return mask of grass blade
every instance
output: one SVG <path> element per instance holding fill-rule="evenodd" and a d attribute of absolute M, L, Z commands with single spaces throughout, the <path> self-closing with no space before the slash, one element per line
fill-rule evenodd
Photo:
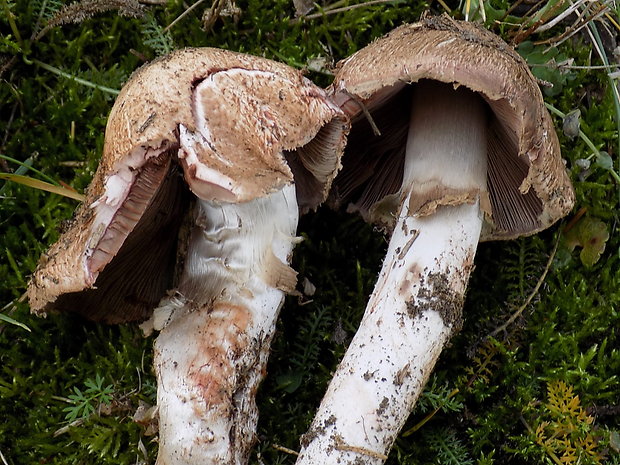
<path fill-rule="evenodd" d="M 30 187 L 64 196 L 75 200 L 82 201 L 86 198 L 84 195 L 66 187 L 58 186 L 36 179 L 21 175 L 4 173 L 0 173 L 0 179 L 11 181 Z"/>

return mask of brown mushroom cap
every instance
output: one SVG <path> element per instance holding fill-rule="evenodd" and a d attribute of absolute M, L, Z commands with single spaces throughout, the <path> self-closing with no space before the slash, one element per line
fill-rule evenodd
<path fill-rule="evenodd" d="M 524 60 L 500 38 L 476 25 L 442 16 L 423 18 L 419 23 L 401 26 L 341 62 L 331 90 L 334 99 L 352 118 L 353 124 L 343 162 L 343 169 L 334 184 L 335 200 L 349 202 L 369 220 L 379 223 L 389 229 L 393 228 L 394 199 L 401 186 L 410 107 L 412 84 L 424 79 L 465 87 L 479 94 L 487 103 L 491 113 L 488 146 L 488 183 L 490 206 L 487 210 L 481 240 L 506 239 L 534 233 L 547 227 L 566 214 L 574 204 L 574 193 L 560 154 L 559 142 L 536 81 Z M 373 134 L 373 123 L 380 129 L 381 137 Z"/>
<path fill-rule="evenodd" d="M 71 226 L 41 259 L 27 290 L 32 310 L 39 313 L 55 310 L 78 312 L 90 319 L 112 323 L 146 319 L 167 290 L 173 286 L 179 230 L 191 198 L 186 183 L 197 196 L 212 202 L 245 202 L 271 193 L 294 181 L 297 185 L 299 205 L 302 210 L 314 208 L 323 200 L 340 165 L 340 156 L 345 144 L 348 122 L 341 110 L 327 99 L 325 93 L 292 68 L 266 59 L 218 49 L 196 48 L 180 50 L 154 61 L 135 72 L 120 93 L 109 115 L 102 158 L 92 182 Z M 200 140 L 189 149 L 180 138 L 183 133 L 191 141 Z M 185 180 L 181 177 L 179 165 L 183 168 Z"/>

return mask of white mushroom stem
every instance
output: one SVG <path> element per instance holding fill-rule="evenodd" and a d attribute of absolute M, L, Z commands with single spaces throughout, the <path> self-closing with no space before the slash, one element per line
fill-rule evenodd
<path fill-rule="evenodd" d="M 486 110 L 482 101 L 472 92 L 431 84 L 418 84 L 413 101 L 402 192 L 404 198 L 381 272 L 359 328 L 334 376 L 311 427 L 301 440 L 302 450 L 296 465 L 379 464 L 384 462 L 390 449 L 420 394 L 443 347 L 455 329 L 460 327 L 463 300 L 481 230 L 482 218 L 479 199 L 486 191 Z M 412 205 L 425 212 L 424 216 L 412 214 Z"/>
<path fill-rule="evenodd" d="M 294 245 L 298 214 L 294 185 L 290 185 L 272 194 L 244 204 L 213 204 L 199 200 L 197 207 L 196 227 L 192 235 L 184 272 L 177 295 L 164 300 L 155 315 L 155 321 L 168 318 L 155 343 L 155 367 L 158 383 L 159 427 L 159 446 L 158 465 L 207 465 L 246 464 L 254 440 L 258 413 L 255 402 L 255 395 L 260 381 L 263 377 L 277 316 L 286 291 L 295 288 L 296 274 L 287 264 Z"/>

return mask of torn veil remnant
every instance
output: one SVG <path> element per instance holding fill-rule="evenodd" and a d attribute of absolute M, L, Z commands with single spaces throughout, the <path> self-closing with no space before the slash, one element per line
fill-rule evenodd
<path fill-rule="evenodd" d="M 339 166 L 349 122 L 343 112 L 326 98 L 326 93 L 289 67 L 265 59 L 226 51 L 206 48 L 180 50 L 138 69 L 121 91 L 108 120 L 103 158 L 73 223 L 42 258 L 27 292 L 33 312 L 44 313 L 54 310 L 77 312 L 90 319 L 110 323 L 150 320 L 144 325 L 161 331 L 155 342 L 155 370 L 157 375 L 160 428 L 158 464 L 240 464 L 246 462 L 255 437 L 257 414 L 254 396 L 263 374 L 276 319 L 286 293 L 295 289 L 296 274 L 289 266 L 299 211 L 315 208 L 323 199 Z"/>
<path fill-rule="evenodd" d="M 388 250 L 376 285 L 359 328 L 335 374 L 308 433 L 303 438 L 297 465 L 382 464 L 423 388 L 442 349 L 454 331 L 460 329 L 463 300 L 478 241 L 511 238 L 534 233 L 551 225 L 571 209 L 575 197 L 560 155 L 558 140 L 535 80 L 524 61 L 498 37 L 475 25 L 445 17 L 424 18 L 417 24 L 401 26 L 342 62 L 331 88 L 333 98 L 353 120 L 341 171 L 333 185 L 333 201 L 346 204 L 369 220 L 392 232 Z"/>

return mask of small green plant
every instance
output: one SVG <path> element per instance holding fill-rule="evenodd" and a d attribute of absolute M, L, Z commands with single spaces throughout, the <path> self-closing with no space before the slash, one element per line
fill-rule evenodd
<path fill-rule="evenodd" d="M 473 465 L 474 462 L 469 453 L 468 449 L 458 437 L 455 431 L 449 428 L 440 428 L 427 435 L 427 440 L 434 457 L 433 463 L 444 465 Z"/>
<path fill-rule="evenodd" d="M 160 26 L 155 16 L 151 13 L 146 15 L 141 31 L 143 35 L 145 45 L 153 49 L 158 56 L 170 53 L 175 47 L 173 39 L 169 31 Z"/>
<path fill-rule="evenodd" d="M 433 377 L 420 397 L 415 408 L 422 413 L 431 412 L 433 415 L 441 411 L 445 413 L 452 412 L 457 412 L 463 409 L 463 404 L 462 399 L 455 397 L 459 390 L 458 388 L 452 389 L 447 383 L 439 384 L 436 377 Z"/>
<path fill-rule="evenodd" d="M 551 47 L 544 45 L 536 45 L 531 41 L 524 41 L 518 45 L 517 51 L 529 64 L 535 77 L 544 82 L 551 84 L 543 88 L 545 95 L 550 96 L 559 95 L 570 81 L 575 79 L 574 73 L 562 68 L 562 64 L 567 62 L 571 59 L 566 55 L 562 53 L 555 47 Z"/>
<path fill-rule="evenodd" d="M 73 404 L 63 409 L 66 414 L 65 419 L 71 422 L 81 418 L 84 419 L 95 413 L 99 405 L 111 403 L 114 390 L 111 384 L 103 386 L 104 379 L 97 373 L 94 380 L 90 378 L 84 382 L 85 389 L 82 391 L 75 385 L 73 389 L 75 393 L 68 395 L 68 401 Z"/>
<path fill-rule="evenodd" d="M 279 387 L 286 392 L 291 393 L 295 392 L 309 376 L 310 368 L 316 364 L 320 358 L 320 345 L 323 337 L 333 323 L 329 315 L 323 307 L 314 312 L 308 312 L 302 319 L 302 324 L 294 339 L 293 346 L 295 349 L 295 355 L 290 359 L 291 370 L 279 376 L 278 379 Z"/>
<path fill-rule="evenodd" d="M 588 414 L 581 405 L 579 396 L 574 393 L 573 387 L 561 380 L 547 382 L 547 402 L 539 405 L 537 409 L 538 415 L 534 418 L 531 430 L 533 440 L 553 462 L 559 465 L 570 464 L 602 464 L 605 457 L 600 449 L 594 426 L 594 418 Z"/>
<path fill-rule="evenodd" d="M 464 374 L 457 379 L 457 387 L 452 389 L 446 384 L 441 385 L 437 383 L 437 377 L 433 376 L 420 397 L 416 406 L 416 411 L 427 414 L 422 420 L 403 433 L 403 437 L 410 436 L 421 428 L 439 412 L 460 412 L 464 409 L 463 395 L 475 393 L 473 387 L 478 384 L 488 385 L 495 371 L 500 365 L 496 358 L 499 352 L 499 344 L 489 338 L 478 347 L 476 352 L 473 356 L 471 365 L 466 366 Z M 484 393 L 478 392 L 477 397 L 484 397 Z"/>

